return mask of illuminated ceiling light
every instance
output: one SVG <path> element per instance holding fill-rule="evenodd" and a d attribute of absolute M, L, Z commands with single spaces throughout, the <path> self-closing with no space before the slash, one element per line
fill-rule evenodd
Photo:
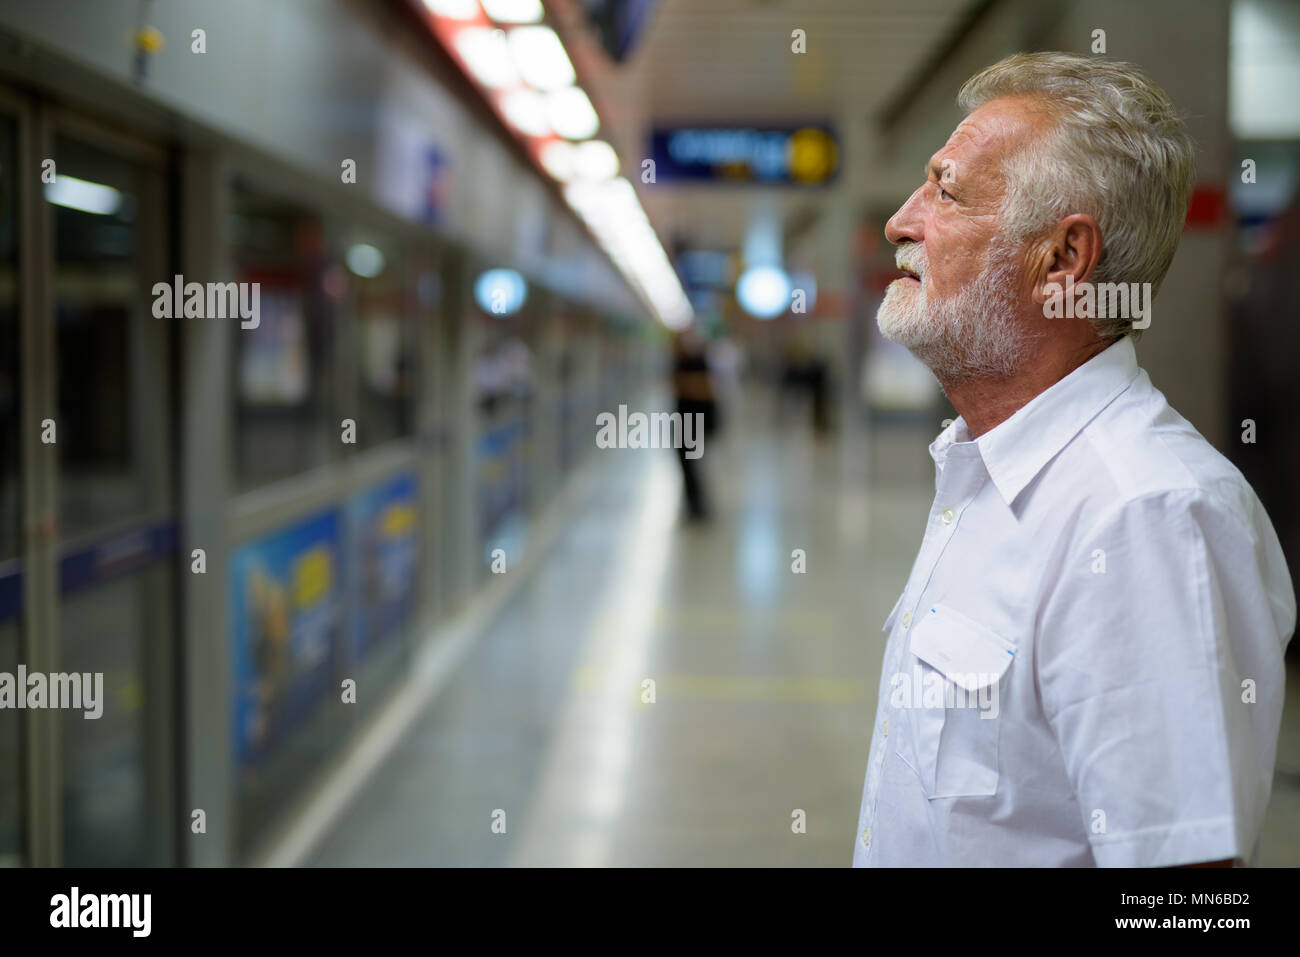
<path fill-rule="evenodd" d="M 621 235 L 638 230 L 658 242 L 631 184 L 622 177 L 605 181 L 576 180 L 567 186 L 565 192 L 566 200 L 595 231 Z"/>
<path fill-rule="evenodd" d="M 53 204 L 97 215 L 107 215 L 115 213 L 120 209 L 122 202 L 122 194 L 117 190 L 109 186 L 80 179 L 60 173 L 53 182 L 45 185 L 45 198 Z"/>
<path fill-rule="evenodd" d="M 691 324 L 694 318 L 693 309 L 683 295 L 681 299 L 663 307 L 656 305 L 660 320 L 665 326 L 674 331 L 685 328 Z"/>
<path fill-rule="evenodd" d="M 549 143 L 542 149 L 539 159 L 545 170 L 553 177 L 562 182 L 569 182 L 576 174 L 576 158 L 574 146 L 568 142 L 556 140 Z"/>
<path fill-rule="evenodd" d="M 653 233 L 645 234 L 631 234 L 626 230 L 617 235 L 620 248 L 629 253 L 633 253 L 644 259 L 648 267 L 668 266 L 657 237 Z"/>
<path fill-rule="evenodd" d="M 509 269 L 492 269 L 481 274 L 475 282 L 474 291 L 476 302 L 484 312 L 498 316 L 507 316 L 516 312 L 521 308 L 527 297 L 527 284 L 523 277 L 516 271 Z"/>
<path fill-rule="evenodd" d="M 603 215 L 611 211 L 621 203 L 615 202 L 615 188 L 613 182 L 601 182 L 578 180 L 566 189 L 566 199 L 581 211 L 589 211 Z M 574 152 L 576 164 L 576 146 Z"/>
<path fill-rule="evenodd" d="M 519 131 L 529 136 L 542 137 L 550 135 L 553 131 L 547 119 L 545 99 L 541 94 L 528 90 L 519 89 L 507 93 L 500 99 L 500 106 L 507 122 Z"/>
<path fill-rule="evenodd" d="M 782 270 L 768 266 L 750 268 L 740 278 L 736 287 L 736 294 L 741 306 L 752 315 L 761 319 L 770 319 L 783 313 L 789 306 L 791 291 L 790 281 Z"/>
<path fill-rule="evenodd" d="M 568 139 L 576 140 L 587 139 L 596 133 L 599 128 L 599 120 L 595 110 L 585 92 L 577 87 L 570 87 L 547 94 L 548 115 L 552 126 L 558 134 Z"/>
<path fill-rule="evenodd" d="M 623 234 L 629 239 L 651 244 L 659 248 L 658 237 L 646 218 L 639 218 L 644 215 L 641 213 L 639 217 L 622 218 L 621 224 Z"/>
<path fill-rule="evenodd" d="M 504 23 L 535 23 L 541 21 L 543 14 L 543 8 L 540 0 L 482 0 L 484 9 L 493 20 Z"/>
<path fill-rule="evenodd" d="M 603 141 L 588 141 L 577 145 L 575 153 L 575 165 L 578 178 L 592 180 L 608 180 L 619 174 L 619 162 L 617 154 L 609 144 Z"/>
<path fill-rule="evenodd" d="M 478 0 L 423 0 L 424 5 L 428 10 L 436 15 L 458 20 L 472 20 L 477 18 L 479 10 Z"/>
<path fill-rule="evenodd" d="M 608 210 L 621 216 L 625 216 L 638 220 L 645 220 L 646 216 L 634 188 L 626 178 L 621 177 L 599 185 L 603 203 Z"/>
<path fill-rule="evenodd" d="M 466 28 L 457 34 L 454 41 L 457 51 L 475 78 L 485 86 L 498 89 L 515 85 L 520 79 L 510 59 L 508 47 L 502 31 L 483 28 Z"/>
<path fill-rule="evenodd" d="M 510 31 L 507 41 L 514 62 L 525 82 L 537 89 L 545 91 L 555 91 L 571 85 L 576 81 L 576 74 L 562 43 L 554 31 L 547 26 L 517 28 Z"/>
<path fill-rule="evenodd" d="M 602 181 L 580 179 L 569 183 L 564 189 L 565 201 L 577 212 L 594 234 L 599 244 L 651 312 L 669 329 L 682 329 L 694 320 L 694 310 L 681 286 L 679 279 L 643 209 L 633 186 L 626 178 L 618 178 Z M 575 153 L 581 146 L 569 148 Z M 557 151 L 561 157 L 569 154 Z"/>
<path fill-rule="evenodd" d="M 580 181 L 572 183 L 565 188 L 565 200 L 586 219 L 590 219 L 595 214 L 599 213 L 602 194 L 601 184 Z"/>
<path fill-rule="evenodd" d="M 348 269 L 356 275 L 365 278 L 373 278 L 381 274 L 386 264 L 385 258 L 380 250 L 370 244 L 357 244 L 348 248 L 345 255 L 345 261 Z"/>

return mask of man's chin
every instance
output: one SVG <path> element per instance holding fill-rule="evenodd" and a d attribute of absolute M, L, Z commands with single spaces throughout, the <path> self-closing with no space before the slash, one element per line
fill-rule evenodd
<path fill-rule="evenodd" d="M 898 304 L 887 298 L 877 310 L 877 327 L 886 338 L 909 349 L 923 342 L 921 323 L 923 319 L 919 321 Z"/>
<path fill-rule="evenodd" d="M 935 325 L 936 319 L 932 317 L 912 315 L 904 306 L 886 299 L 877 312 L 877 324 L 882 334 L 889 340 L 908 349 L 912 355 L 938 377 L 958 371 L 952 368 L 954 350 L 943 339 Z"/>

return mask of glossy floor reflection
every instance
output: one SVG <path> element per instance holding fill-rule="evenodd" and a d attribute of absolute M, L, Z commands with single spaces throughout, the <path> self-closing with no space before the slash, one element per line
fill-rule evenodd
<path fill-rule="evenodd" d="M 681 515 L 679 467 L 673 453 L 656 450 L 609 451 L 610 468 L 539 567 L 479 638 L 443 690 L 366 784 L 309 861 L 317 865 L 847 866 L 850 861 L 884 640 L 880 629 L 912 562 L 934 486 L 925 426 L 876 432 L 873 442 L 816 439 L 797 417 L 757 402 L 704 454 L 716 514 L 708 525 L 691 525 Z M 1262 864 L 1300 864 L 1300 780 L 1286 770 L 1300 767 L 1299 689 L 1294 671 Z M 793 572 L 801 549 L 807 571 Z M 791 828 L 800 811 L 806 833 Z"/>

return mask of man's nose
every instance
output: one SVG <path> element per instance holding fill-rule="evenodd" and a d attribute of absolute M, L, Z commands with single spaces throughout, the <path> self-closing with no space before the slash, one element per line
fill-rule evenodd
<path fill-rule="evenodd" d="M 925 184 L 917 188 L 905 203 L 888 221 L 885 228 L 885 234 L 889 242 L 897 246 L 906 240 L 920 242 L 924 239 L 922 226 L 924 218 L 920 215 L 921 197 Z"/>

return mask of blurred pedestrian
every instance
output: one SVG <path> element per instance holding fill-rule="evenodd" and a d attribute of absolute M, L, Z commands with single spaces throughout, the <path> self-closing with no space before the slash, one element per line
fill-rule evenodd
<path fill-rule="evenodd" d="M 681 414 L 684 432 L 687 415 L 701 415 L 703 424 L 703 434 L 700 439 L 712 433 L 715 424 L 716 402 L 705 345 L 698 333 L 689 328 L 674 336 L 673 388 L 677 412 Z M 702 457 L 688 458 L 685 443 L 681 442 L 677 451 L 683 474 L 684 489 L 689 516 L 693 520 L 705 520 L 709 513 L 709 506 L 702 473 Z"/>

